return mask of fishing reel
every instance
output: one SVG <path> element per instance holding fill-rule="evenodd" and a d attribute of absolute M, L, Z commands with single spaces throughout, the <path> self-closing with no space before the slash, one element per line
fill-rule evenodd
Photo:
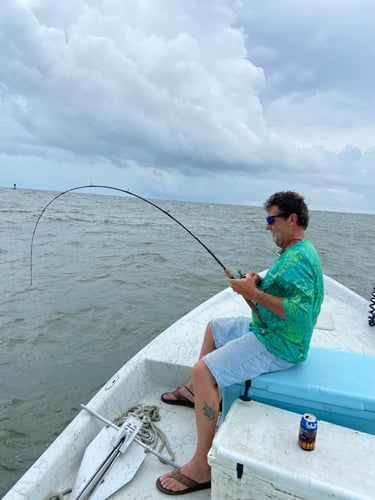
<path fill-rule="evenodd" d="M 238 273 L 240 279 L 242 279 L 246 278 L 246 274 L 245 273 L 240 270 L 242 269 L 238 269 L 237 273 Z M 262 279 L 259 277 L 256 282 L 256 285 L 258 288 L 261 283 Z"/>
<path fill-rule="evenodd" d="M 374 327 L 375 325 L 375 286 L 374 286 L 370 301 L 369 308 L 368 325 Z"/>

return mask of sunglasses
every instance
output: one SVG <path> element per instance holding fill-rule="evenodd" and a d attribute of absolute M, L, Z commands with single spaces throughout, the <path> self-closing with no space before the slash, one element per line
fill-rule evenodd
<path fill-rule="evenodd" d="M 266 219 L 267 224 L 272 225 L 275 223 L 275 218 L 280 217 L 285 217 L 285 215 L 283 214 L 276 214 L 278 215 L 267 216 Z"/>

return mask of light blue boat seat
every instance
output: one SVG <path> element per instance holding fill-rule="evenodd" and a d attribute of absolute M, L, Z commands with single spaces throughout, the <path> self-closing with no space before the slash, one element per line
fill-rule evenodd
<path fill-rule="evenodd" d="M 307 412 L 313 413 L 318 419 L 371 434 L 375 434 L 375 356 L 371 356 L 349 352 L 315 347 L 311 347 L 306 361 L 287 370 L 264 374 L 252 380 L 249 392 L 251 399 L 287 410 L 303 414 Z M 245 383 L 225 387 L 222 392 L 222 419 L 226 415 L 234 400 L 244 393 Z"/>

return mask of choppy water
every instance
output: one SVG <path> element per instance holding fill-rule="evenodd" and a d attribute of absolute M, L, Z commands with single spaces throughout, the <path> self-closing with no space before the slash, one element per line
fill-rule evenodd
<path fill-rule="evenodd" d="M 110 196 L 87 191 L 68 194 L 56 200 L 45 212 L 37 229 L 33 249 L 33 284 L 30 286 L 30 242 L 35 223 L 41 210 L 57 194 L 44 191 L 0 189 L 0 290 L 0 495 L 4 494 L 78 412 L 80 403 L 86 403 L 122 364 L 169 325 L 201 302 L 228 285 L 226 278 L 219 265 L 194 239 L 168 217 L 145 203 L 127 196 Z M 264 211 L 260 208 L 199 203 L 159 201 L 160 206 L 171 213 L 196 234 L 228 268 L 260 271 L 267 267 L 277 254 L 269 233 L 265 230 Z M 312 212 L 308 236 L 319 250 L 325 272 L 366 298 L 370 297 L 375 282 L 374 237 L 375 215 Z"/>

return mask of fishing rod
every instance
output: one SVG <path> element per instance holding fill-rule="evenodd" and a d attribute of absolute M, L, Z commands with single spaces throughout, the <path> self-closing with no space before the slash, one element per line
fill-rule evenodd
<path fill-rule="evenodd" d="M 235 279 L 234 275 L 207 246 L 203 241 L 199 238 L 187 227 L 180 221 L 166 210 L 150 200 L 143 197 L 129 190 L 111 186 L 91 184 L 89 185 L 85 185 L 74 187 L 59 193 L 50 200 L 41 211 L 36 221 L 32 235 L 30 253 L 30 267 L 31 287 L 33 282 L 33 247 L 36 231 L 39 223 L 44 213 L 51 204 L 60 197 L 70 192 L 88 188 L 97 188 L 113 190 L 127 194 L 136 198 L 154 207 L 170 218 L 186 231 L 191 236 L 213 257 L 223 270 L 229 279 Z M 255 305 L 251 300 L 244 298 L 245 300 L 260 320 L 259 313 Z M 240 279 L 246 276 L 240 271 L 239 271 Z"/>

